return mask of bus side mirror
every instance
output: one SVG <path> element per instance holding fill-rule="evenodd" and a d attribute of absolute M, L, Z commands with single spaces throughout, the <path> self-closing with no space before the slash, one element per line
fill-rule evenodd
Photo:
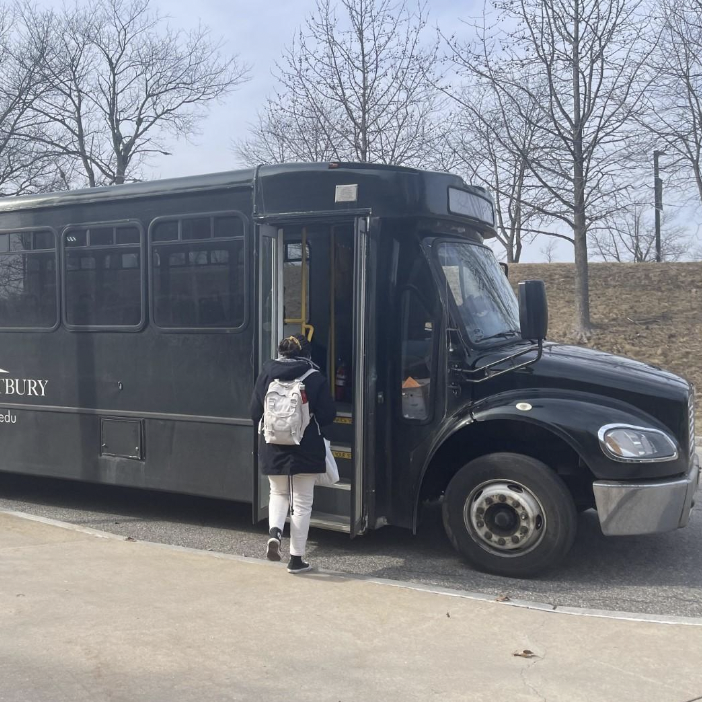
<path fill-rule="evenodd" d="M 548 327 L 548 311 L 546 291 L 543 280 L 527 280 L 520 282 L 518 287 L 519 303 L 520 326 L 522 338 L 541 341 L 546 338 Z"/>
<path fill-rule="evenodd" d="M 509 276 L 509 266 L 507 263 L 503 262 L 499 262 L 499 266 L 500 266 L 504 274 L 507 279 Z"/>

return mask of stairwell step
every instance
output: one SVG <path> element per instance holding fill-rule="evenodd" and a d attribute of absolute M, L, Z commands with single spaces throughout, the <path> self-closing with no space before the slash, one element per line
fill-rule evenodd
<path fill-rule="evenodd" d="M 350 517 L 331 514 L 320 512 L 316 512 L 313 510 L 310 522 L 310 526 L 323 528 L 329 530 L 350 533 Z"/>
<path fill-rule="evenodd" d="M 332 446 L 332 453 L 335 459 L 340 460 L 352 460 L 352 452 L 350 447 L 336 447 Z"/>
<path fill-rule="evenodd" d="M 336 490 L 351 491 L 351 485 L 350 481 L 342 478 L 336 484 L 332 485 L 316 485 L 314 489 L 331 489 Z"/>

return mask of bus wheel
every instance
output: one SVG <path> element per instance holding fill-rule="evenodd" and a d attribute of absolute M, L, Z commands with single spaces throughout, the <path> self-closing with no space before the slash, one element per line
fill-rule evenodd
<path fill-rule="evenodd" d="M 565 556 L 574 541 L 577 525 L 576 509 L 572 497 L 562 480 L 542 462 L 524 455 L 511 453 L 496 453 L 477 458 L 461 468 L 448 485 L 443 503 L 443 520 L 446 531 L 454 547 L 474 566 L 489 573 L 511 577 L 528 577 L 552 566 Z"/>

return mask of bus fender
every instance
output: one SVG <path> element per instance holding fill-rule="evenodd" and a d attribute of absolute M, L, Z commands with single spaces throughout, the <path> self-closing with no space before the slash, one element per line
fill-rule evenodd
<path fill-rule="evenodd" d="M 585 393 L 579 393 L 527 396 L 523 393 L 511 392 L 495 396 L 474 405 L 469 415 L 447 422 L 437 436 L 425 460 L 415 491 L 412 530 L 416 533 L 419 512 L 421 492 L 427 472 L 436 454 L 444 444 L 458 433 L 470 427 L 470 431 L 479 431 L 479 424 L 502 421 L 519 422 L 524 425 L 524 433 L 528 436 L 530 427 L 537 427 L 550 433 L 570 446 L 597 479 L 636 479 L 646 477 L 647 466 L 660 466 L 666 464 L 620 463 L 609 459 L 603 452 L 599 444 L 598 431 L 604 425 L 617 423 L 656 428 L 671 434 L 670 430 L 650 415 L 625 403 Z M 670 469 L 674 475 L 676 468 L 673 464 Z"/>
<path fill-rule="evenodd" d="M 598 479 L 633 479 L 645 477 L 640 471 L 641 467 L 649 464 L 626 464 L 613 461 L 602 451 L 598 435 L 600 428 L 608 424 L 625 424 L 650 427 L 671 434 L 671 430 L 645 411 L 621 401 L 597 395 L 581 392 L 542 394 L 527 397 L 516 391 L 491 398 L 484 403 L 480 403 L 473 408 L 472 416 L 476 422 L 507 420 L 524 422 L 526 432 L 529 425 L 537 425 L 555 435 L 570 446 Z"/>

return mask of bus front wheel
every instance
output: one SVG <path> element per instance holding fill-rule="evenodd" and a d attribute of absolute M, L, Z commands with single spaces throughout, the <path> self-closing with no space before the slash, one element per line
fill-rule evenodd
<path fill-rule="evenodd" d="M 512 453 L 495 453 L 476 458 L 459 470 L 448 485 L 443 503 L 443 519 L 445 530 L 454 547 L 474 566 L 489 573 L 510 577 L 529 577 L 551 567 L 563 558 L 572 546 L 577 528 L 577 514 L 573 499 L 561 478 L 542 462 L 524 455 Z"/>

